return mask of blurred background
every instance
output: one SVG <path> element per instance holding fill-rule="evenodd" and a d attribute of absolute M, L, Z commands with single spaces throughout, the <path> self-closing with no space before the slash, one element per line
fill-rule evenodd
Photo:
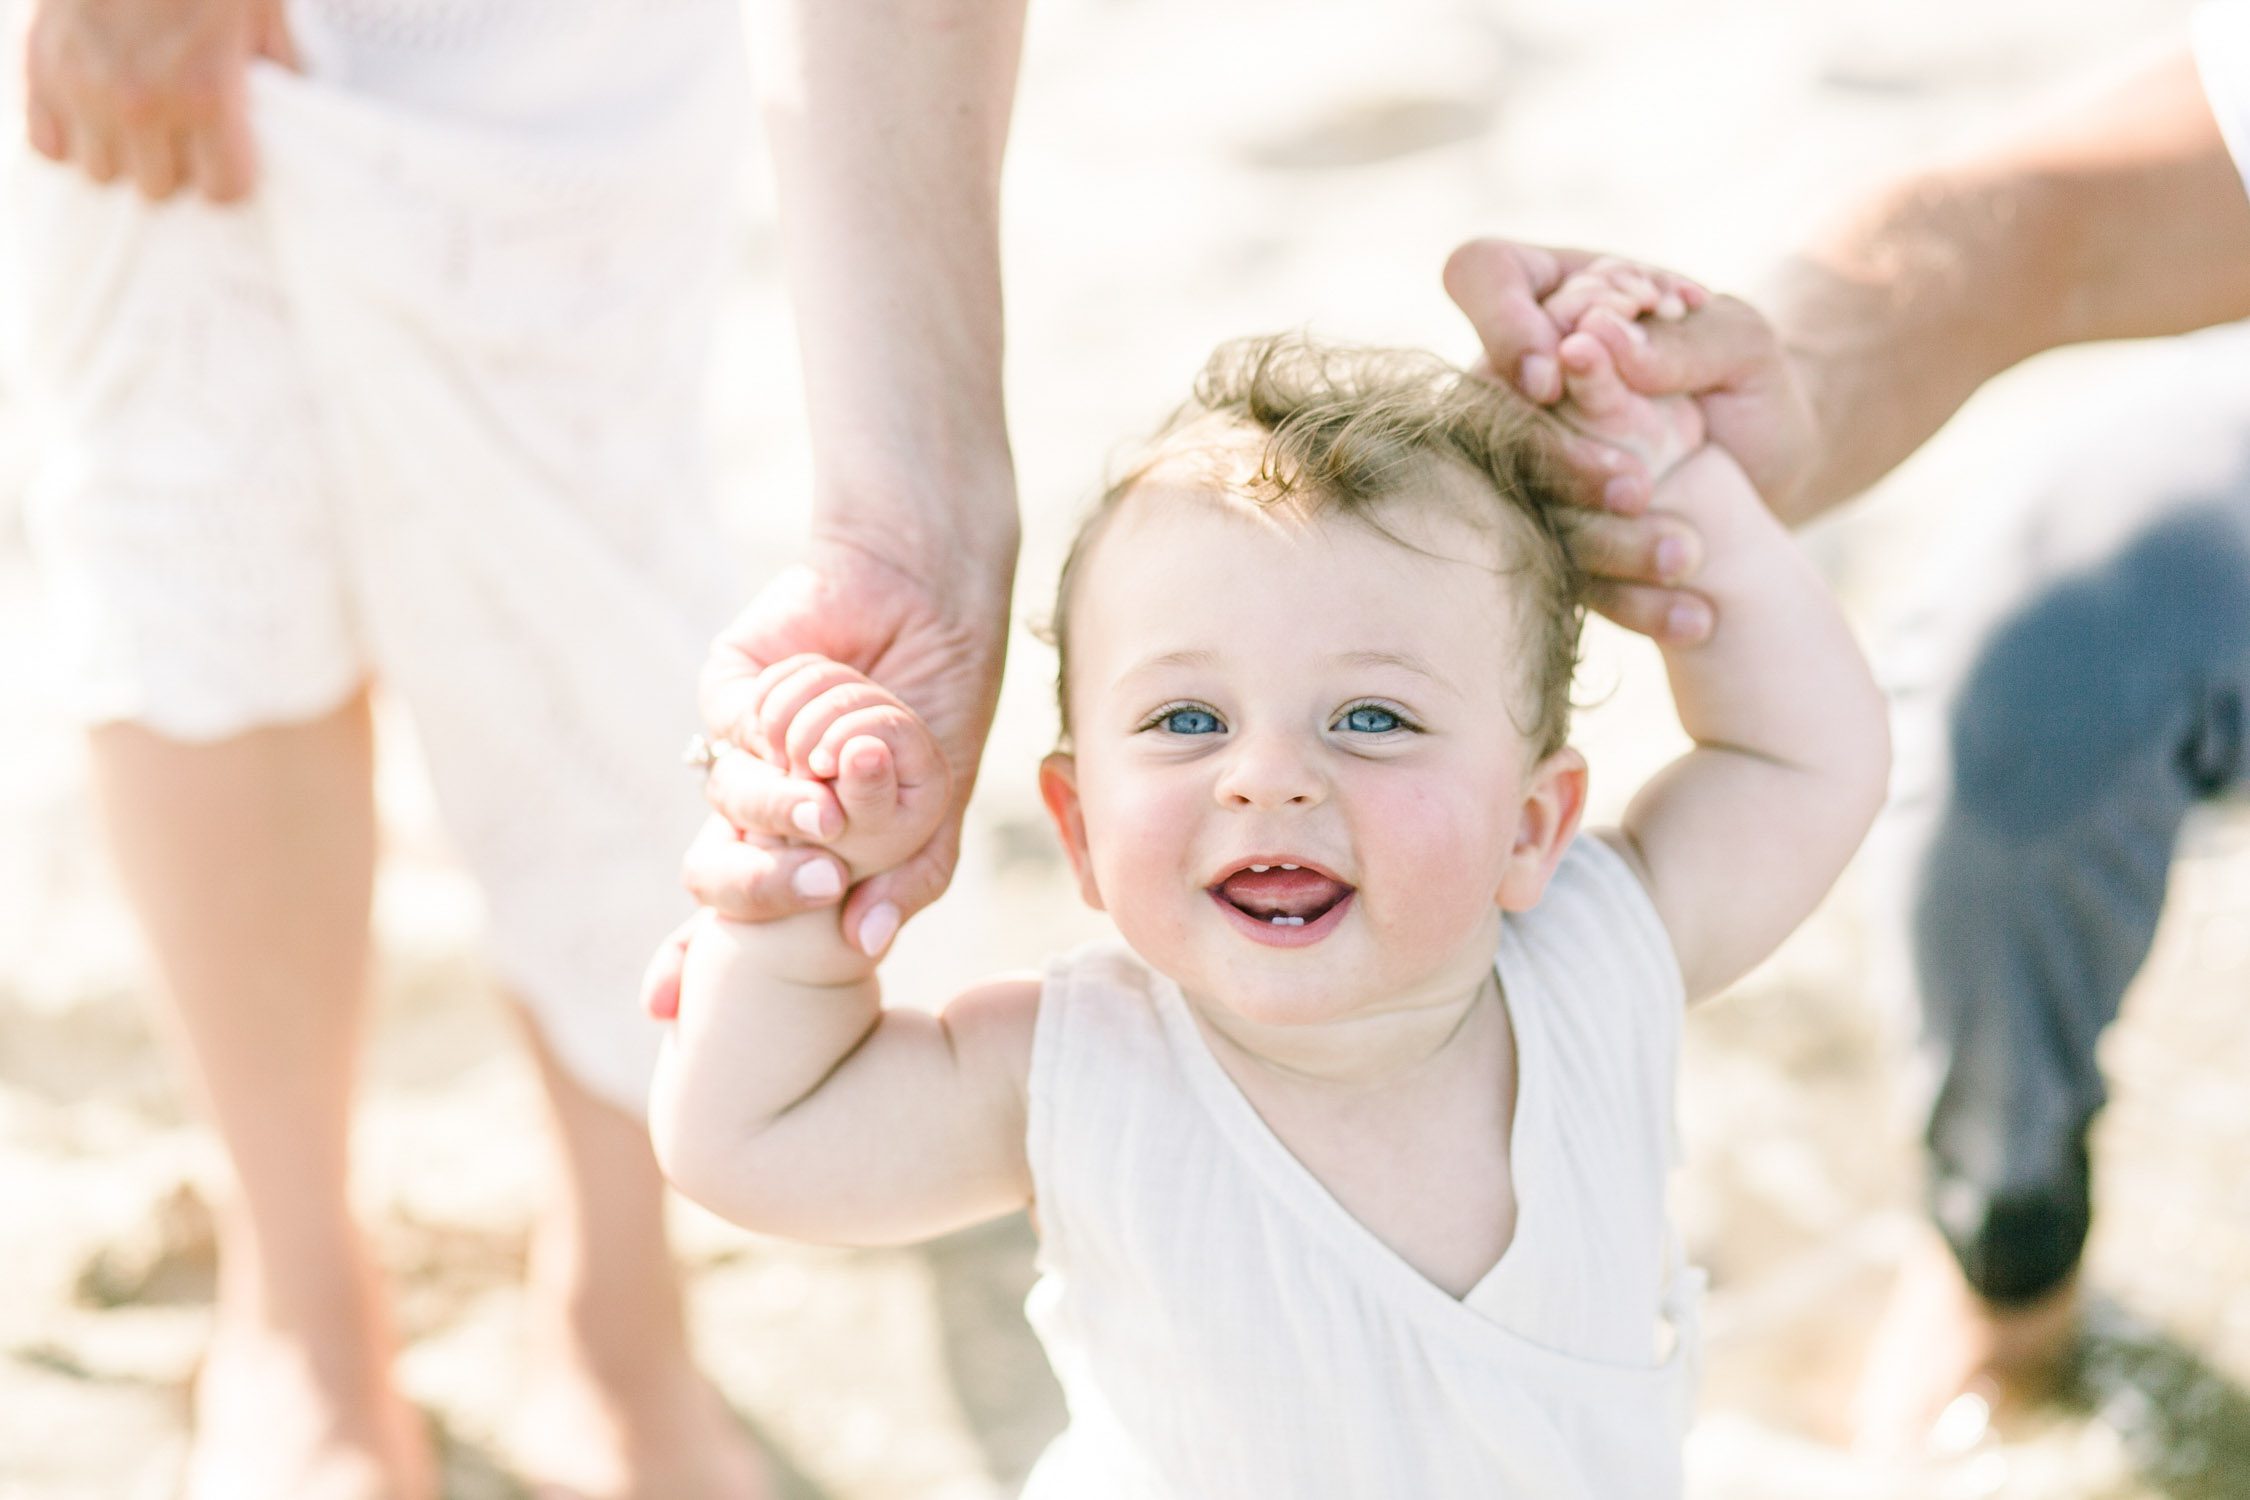
<path fill-rule="evenodd" d="M 1740 291 L 1829 204 L 1885 172 L 1993 130 L 2181 29 L 2182 0 L 1893 0 L 1878 6 L 1823 0 L 1358 0 L 1036 0 L 1007 185 L 1011 396 L 1027 528 L 1011 667 L 954 891 L 903 937 L 886 977 L 911 1001 L 1097 933 L 1069 890 L 1032 781 L 1052 736 L 1051 655 L 1033 639 L 1065 540 L 1116 449 L 1169 409 L 1215 341 L 1280 327 L 1474 353 L 1437 280 L 1446 251 L 1475 232 L 1616 249 Z M 1836 1443 L 1857 1360 L 1918 1204 L 1906 1028 L 1885 991 L 1886 955 L 1849 882 L 1775 962 L 1692 1020 L 1683 1097 L 1690 1156 L 1679 1192 L 1694 1252 L 1714 1274 L 1704 1415 L 1690 1452 L 1693 1492 L 1706 1497 L 2250 1497 L 2250 837 L 2218 813 L 2194 823 L 2156 951 L 2103 1055 L 2116 1098 L 2098 1130 L 2093 1337 L 2066 1399 L 2039 1419 L 1900 1473 L 1860 1467 Z M 152 1036 L 139 953 L 95 848 L 79 742 L 59 713 L 15 506 L 23 462 L 0 401 L 0 1500 L 74 1500 L 158 1493 L 209 1314 L 208 1157 Z M 360 1127 L 366 1207 L 399 1290 L 407 1388 L 442 1424 L 455 1498 L 514 1495 L 490 1449 L 513 1382 L 523 1233 L 541 1169 L 535 1085 L 477 959 L 478 901 L 445 852 L 405 722 L 384 719 L 381 1008 Z M 698 1333 L 710 1368 L 810 1498 L 976 1500 L 1009 1495 L 1062 1413 L 1019 1308 L 1030 1278 L 1030 1231 L 1009 1221 L 915 1251 L 839 1252 L 760 1241 L 682 1209 Z M 2107 393 L 2214 357 L 2250 369 L 2232 329 L 2163 351 L 2122 346 L 2050 356 L 2002 380 L 1880 491 L 1811 538 L 1880 654 L 1893 625 L 1965 530 L 1986 523 L 2024 457 Z M 766 185 L 757 174 L 709 407 L 747 596 L 790 556 L 804 523 L 806 468 L 792 339 Z M 1580 694 L 1600 813 L 1678 747 L 1654 654 L 1597 626 Z"/>

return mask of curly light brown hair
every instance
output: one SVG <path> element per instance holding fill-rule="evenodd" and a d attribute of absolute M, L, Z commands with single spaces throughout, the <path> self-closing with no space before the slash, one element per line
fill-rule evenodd
<path fill-rule="evenodd" d="M 1459 486 L 1441 482 L 1446 469 L 1473 479 L 1477 503 L 1471 518 L 1494 529 L 1503 561 L 1498 571 L 1515 600 L 1521 648 L 1513 665 L 1526 711 L 1521 729 L 1542 758 L 1565 744 L 1584 613 L 1584 577 L 1566 545 L 1572 510 L 1562 499 L 1541 435 L 1549 419 L 1503 388 L 1420 351 L 1335 345 L 1297 333 L 1229 341 L 1213 353 L 1184 403 L 1103 493 L 1067 553 L 1047 634 L 1059 657 L 1057 688 L 1063 744 L 1069 744 L 1069 621 L 1075 587 L 1107 523 L 1157 469 L 1254 448 L 1250 466 L 1211 464 L 1213 475 L 1232 470 L 1226 487 L 1261 505 L 1296 504 L 1309 512 L 1345 515 L 1411 547 L 1381 523 L 1386 506 L 1438 503 L 1459 510 Z"/>

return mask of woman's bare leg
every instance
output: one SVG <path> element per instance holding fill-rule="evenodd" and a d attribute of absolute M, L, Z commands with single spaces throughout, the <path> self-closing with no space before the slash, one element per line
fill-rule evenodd
<path fill-rule="evenodd" d="M 555 1058 L 528 1017 L 523 1024 L 545 1086 L 560 1155 L 557 1185 L 534 1231 L 528 1291 L 526 1385 L 512 1445 L 531 1475 L 538 1500 L 763 1500 L 770 1494 L 756 1447 L 693 1362 L 676 1273 L 664 1227 L 665 1193 L 643 1123 L 587 1091 Z"/>
<path fill-rule="evenodd" d="M 234 1176 L 219 1208 L 220 1269 L 214 1337 L 197 1386 L 186 1500 L 423 1500 L 434 1493 L 426 1434 L 388 1379 L 393 1343 L 374 1266 L 350 1209 L 348 1127 L 365 994 L 375 836 L 370 715 L 364 692 L 319 719 L 205 744 L 183 744 L 130 725 L 103 727 L 91 736 L 97 792 L 121 876 L 157 959 L 171 1025 L 206 1117 L 215 1125 Z"/>

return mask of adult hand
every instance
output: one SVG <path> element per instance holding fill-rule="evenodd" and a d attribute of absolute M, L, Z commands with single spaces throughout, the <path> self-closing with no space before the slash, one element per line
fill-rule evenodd
<path fill-rule="evenodd" d="M 1819 443 L 1812 406 L 1793 363 L 1764 316 L 1739 299 L 1704 293 L 1690 316 L 1679 319 L 1591 320 L 1586 329 L 1607 346 L 1627 384 L 1644 395 L 1694 395 L 1712 441 L 1730 450 L 1771 506 L 1785 502 L 1814 469 Z M 1628 587 L 1608 589 L 1604 611 L 1621 624 L 1668 642 L 1693 642 L 1712 627 L 1707 603 L 1673 586 L 1681 576 L 1662 566 L 1667 529 L 1644 515 L 1652 487 L 1646 469 L 1631 455 L 1567 438 L 1557 446 L 1575 500 L 1609 514 L 1587 518 L 1577 540 L 1579 557 L 1598 578 Z M 1575 324 L 1570 309 L 1546 305 L 1565 284 L 1603 259 L 1592 252 L 1482 238 L 1462 245 L 1449 257 L 1444 274 L 1446 289 L 1477 330 L 1488 371 L 1537 404 L 1550 405 L 1562 394 L 1558 347 Z"/>
<path fill-rule="evenodd" d="M 281 0 L 38 0 L 29 33 L 26 63 L 27 134 L 32 148 L 57 163 L 74 163 L 98 183 L 127 175 L 147 198 L 158 201 L 190 187 L 215 203 L 239 200 L 252 190 L 256 159 L 248 118 L 246 75 L 249 59 L 261 56 L 296 67 Z"/>
<path fill-rule="evenodd" d="M 949 883 L 959 851 L 962 818 L 995 708 L 1004 660 L 1012 548 L 998 566 L 964 553 L 910 566 L 856 542 L 831 536 L 815 540 L 813 554 L 769 585 L 715 642 L 703 675 L 701 698 L 708 736 L 751 752 L 720 754 L 705 788 L 716 813 L 687 855 L 682 879 L 698 902 L 733 920 L 767 920 L 829 904 L 843 893 L 844 867 L 818 845 L 842 831 L 843 813 L 827 783 L 788 776 L 781 750 L 764 744 L 757 713 L 759 673 L 773 663 L 810 651 L 859 669 L 901 699 L 930 727 L 952 774 L 951 810 L 919 854 L 850 890 L 841 915 L 843 930 L 863 951 L 879 955 L 904 921 L 936 899 Z M 644 1002 L 660 1018 L 674 1013 L 685 928 L 661 950 L 644 984 Z"/>

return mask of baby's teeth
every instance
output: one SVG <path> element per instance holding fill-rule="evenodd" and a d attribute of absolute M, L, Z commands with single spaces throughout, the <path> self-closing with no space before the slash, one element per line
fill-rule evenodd
<path fill-rule="evenodd" d="M 1279 868 L 1286 870 L 1296 870 L 1300 868 L 1298 865 L 1284 863 Z"/>
<path fill-rule="evenodd" d="M 1304 917 L 1277 915 L 1270 919 L 1271 925 L 1290 927 L 1301 927 L 1305 921 Z"/>
<path fill-rule="evenodd" d="M 1253 864 L 1248 867 L 1252 873 L 1263 873 L 1272 868 L 1270 865 L 1258 864 Z"/>

